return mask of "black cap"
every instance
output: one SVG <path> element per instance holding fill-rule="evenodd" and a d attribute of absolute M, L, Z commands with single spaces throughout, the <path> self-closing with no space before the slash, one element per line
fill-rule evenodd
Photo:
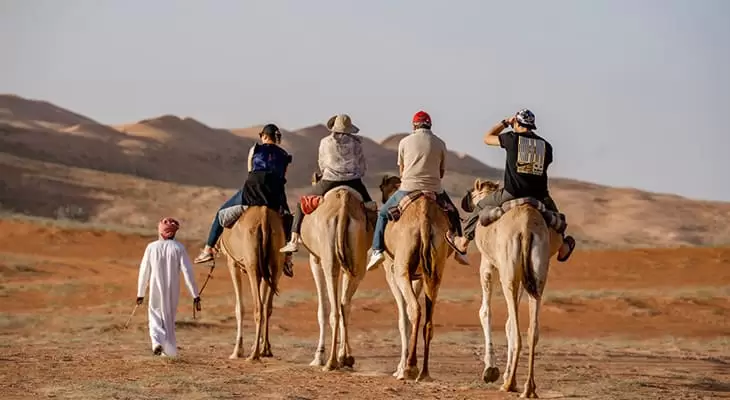
<path fill-rule="evenodd" d="M 266 125 L 265 125 L 260 133 L 260 135 L 265 135 L 271 137 L 275 137 L 275 135 L 280 134 L 279 128 L 274 124 L 268 124 Z"/>

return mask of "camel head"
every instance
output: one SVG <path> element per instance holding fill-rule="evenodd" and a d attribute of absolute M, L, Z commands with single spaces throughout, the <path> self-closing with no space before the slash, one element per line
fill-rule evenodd
<path fill-rule="evenodd" d="M 382 203 L 386 202 L 390 196 L 398 190 L 400 186 L 401 180 L 398 176 L 391 176 L 387 174 L 383 176 L 381 183 L 379 187 L 381 191 L 382 197 Z"/>
<path fill-rule="evenodd" d="M 316 185 L 322 178 L 323 174 L 318 171 L 315 171 L 312 175 L 311 179 L 311 183 L 312 185 Z"/>
<path fill-rule="evenodd" d="M 461 208 L 467 212 L 472 212 L 474 209 L 474 205 L 491 193 L 499 189 L 499 182 L 484 180 L 477 178 L 474 183 L 474 188 L 469 189 L 461 201 Z"/>

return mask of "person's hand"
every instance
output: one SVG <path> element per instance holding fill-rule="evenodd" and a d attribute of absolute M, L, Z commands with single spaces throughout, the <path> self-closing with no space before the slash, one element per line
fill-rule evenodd
<path fill-rule="evenodd" d="M 197 311 L 201 311 L 201 300 L 199 296 L 193 300 L 194 306 L 196 310 Z"/>
<path fill-rule="evenodd" d="M 142 305 L 144 300 L 144 297 L 137 297 L 136 302 L 137 305 Z"/>
<path fill-rule="evenodd" d="M 514 116 L 508 117 L 510 118 L 505 119 L 510 126 L 512 126 L 516 120 L 516 116 L 512 115 Z"/>

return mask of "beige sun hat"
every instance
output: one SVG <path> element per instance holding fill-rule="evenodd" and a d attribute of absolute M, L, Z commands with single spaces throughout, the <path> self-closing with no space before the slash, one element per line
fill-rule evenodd
<path fill-rule="evenodd" d="M 345 114 L 340 114 L 331 117 L 327 122 L 326 127 L 330 132 L 339 133 L 343 133 L 354 134 L 359 132 L 359 128 L 353 124 L 351 119 L 349 115 Z"/>

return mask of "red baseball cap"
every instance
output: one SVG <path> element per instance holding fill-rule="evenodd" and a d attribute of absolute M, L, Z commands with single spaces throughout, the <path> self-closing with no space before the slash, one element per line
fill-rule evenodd
<path fill-rule="evenodd" d="M 418 111 L 413 117 L 413 121 L 412 121 L 414 124 L 419 123 L 425 123 L 429 125 L 431 125 L 432 124 L 430 115 L 424 111 Z"/>

